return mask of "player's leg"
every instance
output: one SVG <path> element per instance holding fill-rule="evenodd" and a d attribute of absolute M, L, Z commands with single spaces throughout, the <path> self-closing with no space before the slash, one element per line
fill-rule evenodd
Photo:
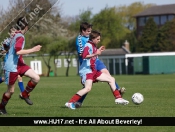
<path fill-rule="evenodd" d="M 111 76 L 109 72 L 103 62 L 98 59 L 97 59 L 95 63 L 96 63 L 96 67 L 97 71 L 100 71 L 107 74 Z M 78 108 L 82 106 L 82 104 L 88 93 L 84 95 L 75 103 L 76 108 Z M 123 94 L 126 90 L 123 86 L 120 90 L 120 88 L 116 82 L 115 81 L 116 89 L 119 90 L 120 94 L 123 95 Z"/>
<path fill-rule="evenodd" d="M 40 79 L 39 75 L 36 74 L 34 70 L 30 69 L 28 69 L 25 73 L 24 75 L 30 78 L 31 78 L 27 84 L 26 88 L 22 93 L 22 95 L 27 104 L 32 105 L 33 103 L 29 98 L 29 93 L 32 92 L 32 91 L 36 86 L 38 83 Z"/>
<path fill-rule="evenodd" d="M 64 105 L 67 107 L 72 109 L 76 109 L 75 105 L 75 101 L 76 103 L 82 96 L 86 94 L 91 90 L 93 81 L 90 79 L 89 79 L 85 81 L 85 87 L 77 92 L 73 97 L 72 95 L 72 98 Z"/>
<path fill-rule="evenodd" d="M 4 77 L 0 77 L 0 85 L 3 81 L 4 83 Z"/>
<path fill-rule="evenodd" d="M 22 78 L 19 74 L 18 76 L 18 85 L 20 89 L 20 92 L 23 92 L 24 91 L 24 87 L 23 83 Z"/>
<path fill-rule="evenodd" d="M 16 80 L 18 75 L 18 73 L 12 72 L 14 73 L 9 72 L 5 72 L 6 79 L 5 82 L 7 85 L 7 91 L 3 94 L 2 99 L 0 105 L 0 114 L 7 114 L 6 109 L 5 108 L 9 100 L 14 92 L 15 87 L 14 86 Z"/>
<path fill-rule="evenodd" d="M 19 98 L 24 99 L 22 96 L 22 92 L 24 91 L 24 85 L 22 79 L 22 78 L 19 74 L 18 77 L 18 86 L 20 89 L 20 91 Z"/>
<path fill-rule="evenodd" d="M 81 97 L 78 101 L 74 103 L 76 108 L 78 108 L 82 106 L 83 102 L 86 97 L 88 93 L 87 93 Z M 85 86 L 82 87 L 85 88 Z"/>
<path fill-rule="evenodd" d="M 6 114 L 7 114 L 7 112 L 5 108 L 12 95 L 14 92 L 14 85 L 8 85 L 8 90 L 3 94 L 2 99 L 0 105 L 0 113 L 1 115 Z"/>
<path fill-rule="evenodd" d="M 107 69 L 103 62 L 98 59 L 96 61 L 96 68 L 97 70 L 107 74 L 111 76 L 111 75 Z M 123 86 L 121 89 L 115 80 L 116 90 L 117 88 L 120 92 L 122 96 L 126 90 Z"/>
<path fill-rule="evenodd" d="M 22 93 L 24 90 L 24 86 L 22 78 L 19 74 L 18 76 L 18 85 L 20 89 L 20 91 L 19 98 L 24 99 L 22 95 Z"/>
<path fill-rule="evenodd" d="M 129 103 L 130 102 L 126 100 L 122 98 L 122 97 L 118 89 L 116 89 L 115 83 L 115 79 L 109 75 L 104 73 L 103 73 L 98 77 L 96 79 L 103 82 L 108 82 L 108 83 L 110 86 L 112 92 L 115 98 L 115 102 L 118 104 L 122 104 L 125 105 Z"/>
<path fill-rule="evenodd" d="M 120 91 L 121 95 L 123 95 L 126 90 L 123 86 L 121 89 L 115 80 L 115 83 L 116 89 Z M 104 68 L 104 69 L 101 70 L 101 72 L 105 73 L 111 76 L 108 70 Z"/>

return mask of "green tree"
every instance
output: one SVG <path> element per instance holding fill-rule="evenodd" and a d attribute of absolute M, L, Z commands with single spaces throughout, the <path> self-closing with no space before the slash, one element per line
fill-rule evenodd
<path fill-rule="evenodd" d="M 68 40 L 62 37 L 57 38 L 55 39 L 51 37 L 43 35 L 39 35 L 41 36 L 37 36 L 32 39 L 34 41 L 30 42 L 32 43 L 32 46 L 40 44 L 41 46 L 42 44 L 42 49 L 39 53 L 38 55 L 41 55 L 44 62 L 44 63 L 48 69 L 47 71 L 47 75 L 45 76 L 49 77 L 49 75 L 50 71 L 54 68 L 51 67 L 51 58 L 53 58 L 54 67 L 55 71 L 55 76 L 57 76 L 57 70 L 56 66 L 55 59 L 59 59 L 58 58 L 63 52 L 64 54 L 64 50 L 67 49 L 68 41 Z"/>
<path fill-rule="evenodd" d="M 69 74 L 69 70 L 71 61 L 73 56 L 75 56 L 77 59 L 77 55 L 75 51 L 76 50 L 75 43 L 75 37 L 74 39 L 70 39 L 65 47 L 64 51 L 66 60 L 68 65 L 67 69 L 66 70 L 66 75 L 68 78 Z"/>
<path fill-rule="evenodd" d="M 59 58 L 59 57 L 63 52 L 68 42 L 65 38 L 59 37 L 60 38 L 56 38 L 53 42 L 51 42 L 48 47 L 48 52 L 50 57 L 53 57 L 54 68 L 54 72 L 55 74 L 53 75 L 57 76 L 57 69 L 56 64 L 58 64 L 54 61 Z"/>
<path fill-rule="evenodd" d="M 79 33 L 79 29 L 81 22 L 86 22 L 91 23 L 92 21 L 92 14 L 91 10 L 86 10 L 88 11 L 83 11 L 77 18 L 75 22 L 72 22 L 69 26 L 69 30 L 73 31 L 77 33 Z"/>
<path fill-rule="evenodd" d="M 121 38 L 125 36 L 127 30 L 122 24 L 121 18 L 116 14 L 115 9 L 116 8 L 107 8 L 106 6 L 106 8 L 102 10 L 99 14 L 96 14 L 93 18 L 93 25 L 94 25 L 93 29 L 100 31 L 102 33 L 102 37 L 101 42 L 100 44 L 106 46 L 106 48 L 116 48 L 121 46 L 119 45 L 121 44 L 117 43 Z"/>
<path fill-rule="evenodd" d="M 136 27 L 136 19 L 134 18 L 134 14 L 135 15 L 150 7 L 154 5 L 155 4 L 145 4 L 142 2 L 135 2 L 127 6 L 126 5 L 122 6 L 116 7 L 116 13 L 121 17 L 123 25 L 127 27 L 129 29 L 135 29 Z"/>
<path fill-rule="evenodd" d="M 147 21 L 142 33 L 141 38 L 140 36 L 139 41 L 136 49 L 138 53 L 139 52 L 150 52 L 154 51 L 154 50 L 156 46 L 157 45 L 155 45 L 158 32 L 158 28 L 152 17 L 150 17 Z"/>
<path fill-rule="evenodd" d="M 163 25 L 160 29 L 158 33 L 156 47 L 156 51 L 175 51 L 175 36 L 174 38 L 175 34 L 175 19 L 172 19 L 174 20 L 165 23 L 165 25 Z"/>
<path fill-rule="evenodd" d="M 49 53 L 48 47 L 51 42 L 53 41 L 52 38 L 44 36 L 40 35 L 42 36 L 37 36 L 32 39 L 32 46 L 38 45 L 38 44 L 42 46 L 42 47 L 39 53 L 37 54 L 40 55 L 41 55 L 45 65 L 46 65 L 48 69 L 47 74 L 48 78 L 49 76 L 49 72 L 50 74 L 51 67 L 50 62 L 51 64 L 51 57 L 53 56 L 49 55 L 51 56 L 46 56 L 47 53 Z"/>
<path fill-rule="evenodd" d="M 136 53 L 136 49 L 138 41 L 136 37 L 136 30 L 132 30 L 129 34 L 128 32 L 125 37 L 120 40 L 120 44 L 124 44 L 125 40 L 127 40 L 129 42 L 130 52 L 134 53 L 135 51 Z"/>

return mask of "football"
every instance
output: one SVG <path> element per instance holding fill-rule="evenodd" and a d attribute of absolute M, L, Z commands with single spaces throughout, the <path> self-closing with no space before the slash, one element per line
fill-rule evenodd
<path fill-rule="evenodd" d="M 140 93 L 134 93 L 132 96 L 132 102 L 137 105 L 141 104 L 144 100 L 144 98 L 142 94 Z"/>

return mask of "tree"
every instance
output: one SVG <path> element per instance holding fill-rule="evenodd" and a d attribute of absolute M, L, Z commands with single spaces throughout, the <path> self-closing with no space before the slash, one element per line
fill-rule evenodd
<path fill-rule="evenodd" d="M 136 52 L 136 49 L 138 41 L 136 35 L 136 30 L 132 30 L 129 34 L 128 32 L 125 37 L 124 37 L 120 40 L 120 44 L 124 44 L 124 43 L 126 39 L 129 43 L 130 45 L 129 48 L 130 46 L 130 50 L 132 53 Z"/>
<path fill-rule="evenodd" d="M 66 71 L 66 75 L 68 78 L 69 74 L 69 67 L 73 56 L 75 55 L 77 58 L 75 51 L 76 50 L 75 43 L 75 39 L 76 38 L 72 39 L 69 40 L 67 45 L 66 46 L 64 51 L 66 60 L 68 65 Z"/>
<path fill-rule="evenodd" d="M 79 33 L 79 29 L 81 22 L 86 22 L 91 23 L 92 21 L 92 14 L 91 10 L 86 10 L 88 11 L 84 11 L 76 18 L 75 22 L 71 23 L 69 26 L 69 30 L 73 31 L 77 33 Z"/>
<path fill-rule="evenodd" d="M 136 19 L 134 18 L 134 14 L 135 15 L 150 7 L 154 5 L 155 4 L 145 4 L 142 2 L 135 2 L 127 6 L 123 5 L 125 6 L 122 6 L 116 7 L 116 13 L 121 17 L 123 25 L 127 27 L 127 28 L 131 30 L 136 28 Z"/>
<path fill-rule="evenodd" d="M 172 19 L 174 20 L 165 23 L 165 25 L 163 25 L 160 29 L 158 33 L 156 47 L 157 45 L 156 50 L 157 51 L 174 51 L 175 49 L 175 36 L 174 38 L 175 34 L 175 19 Z"/>
<path fill-rule="evenodd" d="M 58 1 L 56 5 L 52 6 L 53 5 L 53 1 L 47 0 L 37 0 L 33 1 L 29 0 L 10 0 L 10 4 L 11 4 L 6 12 L 1 9 L 0 11 L 1 15 L 4 18 L 0 19 L 5 21 L 0 22 L 0 24 L 3 24 L 3 26 L 10 23 L 9 27 L 10 26 L 14 26 L 12 25 L 16 24 L 16 20 L 12 20 L 16 14 L 20 13 L 20 14 L 17 18 L 20 16 L 25 16 L 26 19 L 29 23 L 29 30 L 25 35 L 26 41 L 25 48 L 30 48 L 35 45 L 38 44 L 42 45 L 42 48 L 40 54 L 42 57 L 44 62 L 48 69 L 47 74 L 48 77 L 51 69 L 50 62 L 51 64 L 51 58 L 58 58 L 59 54 L 63 51 L 64 51 L 66 46 L 68 42 L 67 41 L 75 37 L 74 33 L 68 30 L 64 22 L 60 17 L 60 11 L 61 7 Z M 7 27 L 4 31 L 3 35 L 1 35 L 2 39 L 4 39 L 8 29 Z M 36 7 L 40 8 L 38 13 L 33 12 L 36 8 Z M 46 57 L 45 54 L 46 54 L 50 55 Z M 27 7 L 25 6 L 28 5 Z"/>
<path fill-rule="evenodd" d="M 138 53 L 139 52 L 150 52 L 154 51 L 154 50 L 156 46 L 157 45 L 155 45 L 158 32 L 158 28 L 152 17 L 150 17 L 146 23 L 145 28 L 144 26 L 143 32 L 140 38 L 139 37 L 139 41 L 136 49 Z"/>
<path fill-rule="evenodd" d="M 63 53 L 64 49 L 66 46 L 68 42 L 67 41 L 67 40 L 61 37 L 58 37 L 60 38 L 56 38 L 53 42 L 52 41 L 48 47 L 48 51 L 50 52 L 48 52 L 51 57 L 53 57 L 54 68 L 55 70 L 54 69 L 55 73 L 55 76 L 57 76 L 57 69 L 56 64 L 58 64 L 54 61 L 59 58 L 59 56 Z"/>
<path fill-rule="evenodd" d="M 47 74 L 48 77 L 51 69 L 50 63 L 51 61 L 51 57 L 53 56 L 46 56 L 47 53 L 49 53 L 48 47 L 53 40 L 52 39 L 52 38 L 44 36 L 40 35 L 42 36 L 37 36 L 32 39 L 32 46 L 40 44 L 42 46 L 42 50 L 39 50 L 41 51 L 37 54 L 40 55 L 41 55 L 44 62 L 48 69 Z"/>
<path fill-rule="evenodd" d="M 126 33 L 126 29 L 122 24 L 122 22 L 119 16 L 116 14 L 115 9 L 116 8 L 110 8 L 106 7 L 105 9 L 101 10 L 102 11 L 98 14 L 94 15 L 93 19 L 92 20 L 94 26 L 93 29 L 100 31 L 102 34 L 102 39 L 100 45 L 103 45 L 107 47 L 105 48 L 116 48 L 121 46 L 119 45 L 121 44 L 117 43 Z"/>

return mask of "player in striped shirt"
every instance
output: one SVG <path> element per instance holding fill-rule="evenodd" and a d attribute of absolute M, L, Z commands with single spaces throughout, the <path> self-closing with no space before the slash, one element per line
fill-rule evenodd
<path fill-rule="evenodd" d="M 82 53 L 85 45 L 89 39 L 89 34 L 91 33 L 92 27 L 93 25 L 90 24 L 86 22 L 82 22 L 80 25 L 80 33 L 76 39 L 76 49 L 78 54 L 80 65 L 81 65 L 83 60 L 82 57 Z M 102 61 L 99 61 L 101 60 L 97 58 L 95 64 L 96 62 L 96 68 L 97 70 L 107 74 L 110 75 L 110 74 L 106 67 Z M 83 95 L 85 96 L 82 96 L 80 100 L 79 100 L 75 103 L 76 105 L 76 107 L 80 107 L 82 104 L 87 94 Z M 116 89 L 119 90 L 119 91 L 122 95 L 125 91 L 125 89 L 123 86 L 120 90 L 120 88 L 116 82 L 115 81 L 116 87 Z"/>
<path fill-rule="evenodd" d="M 6 39 L 2 42 L 1 53 L 4 54 L 5 54 L 4 59 L 4 65 L 6 61 L 8 56 L 8 49 L 9 51 L 11 41 L 15 34 L 16 30 L 14 27 L 12 27 L 9 29 L 9 33 L 7 33 L 11 36 L 10 37 Z M 24 91 L 24 87 L 23 83 L 22 78 L 19 74 L 18 76 L 18 85 L 20 89 L 21 92 L 23 92 Z M 0 77 L 0 83 L 4 82 L 4 77 Z M 22 97 L 21 93 L 20 93 L 19 97 L 22 98 Z"/>
<path fill-rule="evenodd" d="M 113 77 L 96 69 L 96 61 L 98 58 L 98 54 L 99 56 L 104 49 L 104 47 L 103 46 L 98 49 L 97 50 L 97 45 L 100 41 L 101 34 L 97 31 L 92 31 L 90 34 L 88 42 L 85 45 L 81 56 L 83 60 L 81 65 L 80 68 L 79 73 L 81 77 L 82 81 L 82 83 L 85 87 L 77 92 L 65 105 L 67 107 L 71 109 L 76 109 L 75 102 L 79 102 L 78 101 L 83 95 L 87 94 L 91 90 L 93 82 L 99 81 L 106 82 L 110 85 L 111 90 L 115 98 L 115 103 L 117 104 L 121 104 L 125 105 L 129 103 L 130 102 L 122 98 L 120 93 L 119 90 L 116 89 L 115 80 Z"/>
<path fill-rule="evenodd" d="M 34 104 L 33 103 L 29 98 L 29 93 L 35 88 L 38 83 L 40 79 L 39 75 L 35 73 L 36 72 L 29 67 L 29 66 L 24 63 L 22 55 L 29 54 L 35 52 L 40 51 L 41 47 L 42 46 L 38 45 L 30 49 L 24 49 L 25 44 L 25 40 L 24 35 L 28 29 L 28 24 L 25 20 L 24 17 L 20 17 L 17 22 L 17 31 L 15 34 L 15 35 L 11 41 L 11 45 L 9 50 L 8 53 L 7 61 L 6 61 L 4 69 L 5 69 L 5 82 L 7 85 L 7 91 L 3 94 L 2 99 L 0 105 L 0 114 L 7 114 L 7 112 L 5 108 L 9 100 L 14 92 L 15 87 L 15 83 L 19 74 L 21 76 L 26 76 L 30 78 L 29 82 L 27 84 L 26 89 L 22 92 L 22 96 L 26 103 L 30 105 Z"/>

